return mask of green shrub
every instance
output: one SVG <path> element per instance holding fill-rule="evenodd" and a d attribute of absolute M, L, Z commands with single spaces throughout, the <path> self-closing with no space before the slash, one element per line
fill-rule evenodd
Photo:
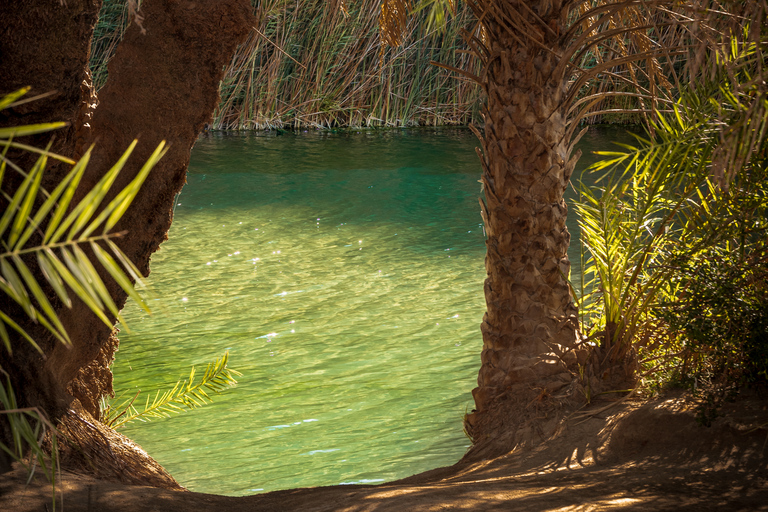
<path fill-rule="evenodd" d="M 722 402 L 739 387 L 747 385 L 764 385 L 768 380 L 768 249 L 764 245 L 743 258 L 718 247 L 710 250 L 682 266 L 679 271 L 683 291 L 677 300 L 663 305 L 659 312 L 673 331 L 678 331 L 683 335 L 684 343 L 681 372 L 684 382 L 694 390 L 703 401 L 702 417 L 706 422 Z"/>

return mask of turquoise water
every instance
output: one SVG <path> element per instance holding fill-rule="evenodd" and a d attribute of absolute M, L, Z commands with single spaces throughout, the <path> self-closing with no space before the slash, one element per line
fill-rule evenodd
<path fill-rule="evenodd" d="M 177 200 L 169 239 L 153 257 L 149 282 L 155 294 L 150 303 L 151 317 L 130 304 L 124 313 L 132 333 L 120 333 L 121 346 L 113 368 L 117 394 L 168 388 L 189 374 L 190 365 L 203 365 L 229 350 L 231 367 L 243 373 L 237 385 L 200 410 L 146 423 L 132 423 L 123 430 L 169 470 L 182 485 L 199 492 L 241 495 L 296 487 L 388 481 L 456 462 L 470 445 L 462 430 L 462 415 L 473 406 L 470 391 L 475 385 L 482 343 L 479 327 L 483 313 L 484 239 L 478 204 L 480 189 L 475 137 L 465 130 L 413 131 L 373 133 L 259 135 L 255 134 L 206 135 L 195 145 L 187 184 Z"/>

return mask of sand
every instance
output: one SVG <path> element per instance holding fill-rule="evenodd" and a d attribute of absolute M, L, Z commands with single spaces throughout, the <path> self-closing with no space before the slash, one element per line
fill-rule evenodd
<path fill-rule="evenodd" d="M 65 471 L 57 489 L 57 510 L 63 501 L 65 511 L 143 512 L 158 511 L 222 511 L 226 512 L 285 511 L 431 511 L 459 510 L 564 511 L 611 510 L 768 510 L 768 398 L 752 395 L 727 405 L 709 428 L 697 423 L 691 401 L 682 396 L 642 401 L 598 402 L 569 416 L 556 433 L 534 448 L 517 449 L 491 460 L 467 461 L 377 486 L 340 486 L 287 490 L 245 497 L 228 497 L 107 482 Z M 52 510 L 51 485 L 38 475 L 25 485 L 26 473 L 20 467 L 0 478 L 0 511 L 43 511 Z"/>

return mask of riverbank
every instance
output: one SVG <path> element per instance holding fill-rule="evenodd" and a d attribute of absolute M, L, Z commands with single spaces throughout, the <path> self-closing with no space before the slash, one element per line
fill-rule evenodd
<path fill-rule="evenodd" d="M 65 473 L 58 489 L 66 511 L 146 512 L 165 511 L 326 511 L 539 510 L 768 510 L 768 398 L 749 395 L 725 406 L 720 417 L 708 428 L 697 424 L 693 402 L 681 395 L 663 399 L 618 403 L 598 402 L 566 419 L 558 433 L 535 449 L 513 452 L 491 460 L 472 463 L 463 462 L 378 486 L 341 486 L 288 490 L 244 497 L 232 497 L 123 485 Z M 38 476 L 27 486 L 22 468 L 0 478 L 0 510 L 24 512 L 51 510 L 51 485 Z"/>

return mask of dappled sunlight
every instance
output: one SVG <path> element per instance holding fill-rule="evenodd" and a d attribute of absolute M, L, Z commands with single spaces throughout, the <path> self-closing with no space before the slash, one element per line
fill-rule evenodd
<path fill-rule="evenodd" d="M 383 142 L 380 138 L 347 136 L 329 137 L 301 136 L 204 139 L 198 143 L 186 187 L 178 199 L 170 239 L 152 260 L 151 285 L 156 289 L 159 314 L 150 316 L 130 307 L 125 313 L 133 333 L 121 335 L 121 351 L 114 366 L 118 392 L 159 387 L 210 355 L 230 351 L 230 367 L 243 373 L 237 388 L 193 414 L 125 428 L 185 485 L 194 490 L 232 494 L 246 494 L 307 485 L 375 484 L 456 462 L 471 444 L 462 431 L 462 415 L 469 409 L 481 342 L 478 326 L 485 306 L 482 293 L 484 241 L 477 204 L 474 139 L 470 132 L 451 130 Z M 299 161 L 303 152 L 341 155 L 340 168 L 326 167 L 322 157 L 295 170 L 285 158 L 289 148 Z M 178 446 L 165 442 L 169 422 L 178 434 Z M 356 168 L 346 170 L 342 155 L 357 153 Z M 231 477 L 232 466 L 240 470 L 240 477 Z"/>
<path fill-rule="evenodd" d="M 681 403 L 674 398 L 644 404 L 625 402 L 615 405 L 608 417 L 566 421 L 559 433 L 540 446 L 472 464 L 464 463 L 381 485 L 353 485 L 281 491 L 245 497 L 229 497 L 176 492 L 142 487 L 139 500 L 135 488 L 65 474 L 62 484 L 69 504 L 87 503 L 94 509 L 143 512 L 165 509 L 242 512 L 293 510 L 365 512 L 427 512 L 447 510 L 524 511 L 560 510 L 565 511 L 716 509 L 758 510 L 764 508 L 766 495 L 765 476 L 767 468 L 764 455 L 765 431 L 750 431 L 752 423 L 765 424 L 768 419 L 764 400 L 742 400 L 734 405 L 742 414 L 718 421 L 710 429 L 699 426 L 691 412 L 679 414 L 679 421 L 670 421 L 665 405 L 676 407 Z M 12 489 L 9 499 L 25 499 L 31 510 L 41 509 L 50 498 L 50 486 L 44 479 L 37 478 L 27 486 L 21 484 L 27 476 L 20 469 L 5 482 L 0 478 L 0 507 L 6 490 Z M 609 431 L 621 438 L 629 430 L 633 431 L 634 444 L 622 444 L 604 434 Z M 588 460 L 584 453 L 603 453 L 602 459 L 577 465 L 563 461 Z M 714 468 L 710 462 L 720 458 L 728 446 L 728 464 Z M 660 449 L 669 440 L 675 441 L 676 450 Z M 598 403 L 587 409 L 599 413 L 605 404 Z"/>

